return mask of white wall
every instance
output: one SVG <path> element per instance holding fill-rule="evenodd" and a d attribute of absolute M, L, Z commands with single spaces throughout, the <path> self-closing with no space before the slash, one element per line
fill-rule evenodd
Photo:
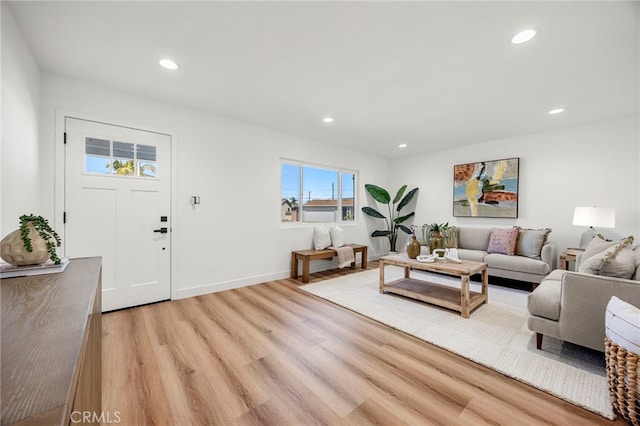
<path fill-rule="evenodd" d="M 420 187 L 416 213 L 416 224 L 444 222 L 460 226 L 479 226 L 484 227 L 517 225 L 531 228 L 552 227 L 550 238 L 558 243 L 560 250 L 577 245 L 584 228 L 571 225 L 575 206 L 589 206 L 614 207 L 616 211 L 616 233 L 624 236 L 633 235 L 638 243 L 640 210 L 639 141 L 639 116 L 634 116 L 582 126 L 488 142 L 395 160 L 391 162 L 391 180 L 396 187 L 404 183 Z M 520 157 L 519 192 L 519 215 L 518 219 L 456 218 L 452 217 L 453 166 L 457 164 L 498 159 Z"/>
<path fill-rule="evenodd" d="M 40 193 L 41 184 L 39 168 L 41 158 L 38 141 L 40 90 L 40 70 L 5 3 L 1 2 L 1 63 L 2 96 L 0 162 L 1 196 L 0 238 L 18 228 L 18 218 L 23 214 L 41 214 Z"/>
<path fill-rule="evenodd" d="M 177 212 L 172 219 L 173 233 L 172 255 L 174 296 L 181 297 L 289 276 L 291 250 L 311 248 L 313 226 L 280 224 L 280 157 L 358 170 L 360 182 L 385 182 L 388 177 L 388 160 L 303 139 L 267 129 L 222 118 L 206 113 L 139 97 L 49 74 L 42 74 L 42 153 L 49 161 L 41 171 L 47 178 L 60 177 L 54 170 L 55 143 L 61 144 L 60 136 L 56 137 L 56 111 L 71 111 L 89 115 L 119 124 L 131 124 L 156 130 L 167 130 L 177 135 L 175 164 L 176 182 L 173 197 Z M 361 220 L 357 224 L 344 226 L 348 242 L 370 243 L 365 222 Z M 49 206 L 48 214 L 52 215 L 55 202 L 62 206 L 60 193 L 54 201 L 54 193 L 47 193 L 44 204 Z M 199 195 L 202 203 L 194 209 L 190 204 L 190 195 Z M 319 260 L 314 268 L 326 268 L 336 264 Z M 357 197 L 364 197 L 363 185 L 359 185 L 360 192 Z"/>
<path fill-rule="evenodd" d="M 2 4 L 2 168 L 1 223 L 3 235 L 16 228 L 18 215 L 33 212 L 49 218 L 59 217 L 63 207 L 60 155 L 61 129 L 55 115 L 61 111 L 71 111 L 113 122 L 169 131 L 176 136 L 175 165 L 176 181 L 173 196 L 175 206 L 172 273 L 175 297 L 183 297 L 288 276 L 291 249 L 311 247 L 312 226 L 281 224 L 279 220 L 280 157 L 358 170 L 360 182 L 356 196 L 366 203 L 363 183 L 374 183 L 394 190 L 402 184 L 420 187 L 415 223 L 444 222 L 469 226 L 498 226 L 553 227 L 552 237 L 563 249 L 577 244 L 582 229 L 571 225 L 573 208 L 578 205 L 595 205 L 616 207 L 618 234 L 638 236 L 640 212 L 639 141 L 638 116 L 567 129 L 488 142 L 390 161 L 381 158 L 322 144 L 251 125 L 228 120 L 205 113 L 134 96 L 86 83 L 40 72 L 6 5 Z M 451 214 L 453 164 L 520 156 L 520 213 L 518 219 L 453 218 Z M 370 240 L 371 223 L 361 219 L 354 225 L 345 227 L 348 241 L 369 243 L 371 258 L 383 252 L 383 239 Z M 189 203 L 190 195 L 201 195 L 202 204 L 194 210 Z M 336 263 L 316 262 L 315 269 L 324 269 Z M 63 225 L 54 223 L 59 232 Z"/>

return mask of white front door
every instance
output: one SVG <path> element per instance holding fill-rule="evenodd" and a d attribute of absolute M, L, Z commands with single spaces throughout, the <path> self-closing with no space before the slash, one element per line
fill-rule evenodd
<path fill-rule="evenodd" d="M 170 299 L 171 220 L 170 215 L 171 163 L 171 137 L 167 135 L 91 121 L 65 117 L 65 203 L 64 252 L 66 257 L 102 256 L 102 310 L 107 311 Z"/>

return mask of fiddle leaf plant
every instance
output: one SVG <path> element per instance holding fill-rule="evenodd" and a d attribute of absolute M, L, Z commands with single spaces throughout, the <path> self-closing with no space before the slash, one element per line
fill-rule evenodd
<path fill-rule="evenodd" d="M 387 229 L 375 230 L 370 237 L 388 237 L 391 251 L 396 251 L 396 245 L 399 231 L 403 231 L 407 234 L 413 234 L 412 229 L 402 224 L 415 215 L 415 211 L 407 214 L 401 215 L 403 209 L 411 202 L 418 190 L 416 187 L 405 194 L 408 185 L 403 185 L 397 192 L 395 196 L 392 200 L 388 191 L 378 186 L 371 184 L 365 184 L 365 188 L 374 200 L 382 204 L 386 204 L 388 211 L 388 217 L 371 207 L 362 207 L 362 212 L 371 217 L 378 219 L 384 219 Z"/>
<path fill-rule="evenodd" d="M 61 261 L 56 252 L 56 247 L 61 247 L 61 241 L 59 236 L 50 226 L 47 220 L 41 216 L 33 215 L 22 215 L 20 218 L 20 226 L 19 228 L 22 241 L 24 247 L 27 252 L 33 252 L 33 247 L 32 242 L 29 236 L 30 229 L 29 225 L 31 224 L 38 234 L 45 242 L 50 258 L 54 264 L 60 264 Z"/>

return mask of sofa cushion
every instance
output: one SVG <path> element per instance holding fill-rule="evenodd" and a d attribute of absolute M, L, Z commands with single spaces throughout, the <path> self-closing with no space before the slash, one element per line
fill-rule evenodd
<path fill-rule="evenodd" d="M 487 252 L 482 250 L 474 250 L 458 248 L 457 250 L 459 259 L 464 260 L 480 262 L 484 262 L 485 257 L 487 256 Z"/>
<path fill-rule="evenodd" d="M 532 293 L 528 295 L 527 304 L 528 310 L 531 315 L 545 318 L 556 321 L 560 319 L 561 286 L 562 276 L 566 271 L 556 270 L 539 284 L 537 288 Z"/>
<path fill-rule="evenodd" d="M 636 260 L 636 269 L 632 279 L 640 281 L 640 246 L 636 246 L 634 249 L 635 256 Z"/>
<path fill-rule="evenodd" d="M 511 228 L 493 228 L 491 231 L 489 243 L 487 250 L 488 253 L 498 253 L 513 256 L 515 253 L 519 227 L 513 227 Z"/>
<path fill-rule="evenodd" d="M 633 241 L 633 237 L 628 237 L 616 243 L 603 251 L 592 255 L 585 259 L 584 256 L 579 268 L 579 272 L 584 273 L 629 279 L 632 277 L 636 269 L 636 257 L 630 246 Z"/>
<path fill-rule="evenodd" d="M 485 228 L 472 228 L 460 227 L 458 230 L 458 248 L 486 251 L 488 246 L 491 233 L 491 229 Z"/>
<path fill-rule="evenodd" d="M 538 275 L 547 275 L 550 271 L 550 267 L 546 262 L 522 256 L 510 256 L 502 254 L 492 253 L 485 256 L 484 261 L 491 268 L 506 270 L 516 271 L 524 273 L 528 273 Z"/>
<path fill-rule="evenodd" d="M 544 245 L 551 230 L 550 228 L 538 229 L 528 229 L 520 228 L 520 229 L 516 246 L 516 255 L 528 257 L 534 259 L 541 259 L 541 252 L 543 245 Z"/>

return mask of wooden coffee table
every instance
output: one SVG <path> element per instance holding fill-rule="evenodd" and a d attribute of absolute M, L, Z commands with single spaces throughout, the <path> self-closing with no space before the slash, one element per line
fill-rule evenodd
<path fill-rule="evenodd" d="M 431 263 L 426 263 L 411 259 L 404 253 L 381 257 L 379 263 L 380 285 L 379 289 L 381 293 L 389 292 L 408 297 L 460 312 L 462 317 L 468 318 L 473 309 L 488 301 L 488 280 L 487 265 L 481 262 L 465 261 L 458 263 L 450 261 L 438 261 Z M 410 277 L 411 269 L 433 272 L 460 277 L 460 289 Z M 404 267 L 404 278 L 398 279 L 389 283 L 385 283 L 384 275 L 385 267 L 390 265 Z M 469 291 L 469 277 L 478 273 L 482 273 L 482 289 L 480 293 Z"/>

